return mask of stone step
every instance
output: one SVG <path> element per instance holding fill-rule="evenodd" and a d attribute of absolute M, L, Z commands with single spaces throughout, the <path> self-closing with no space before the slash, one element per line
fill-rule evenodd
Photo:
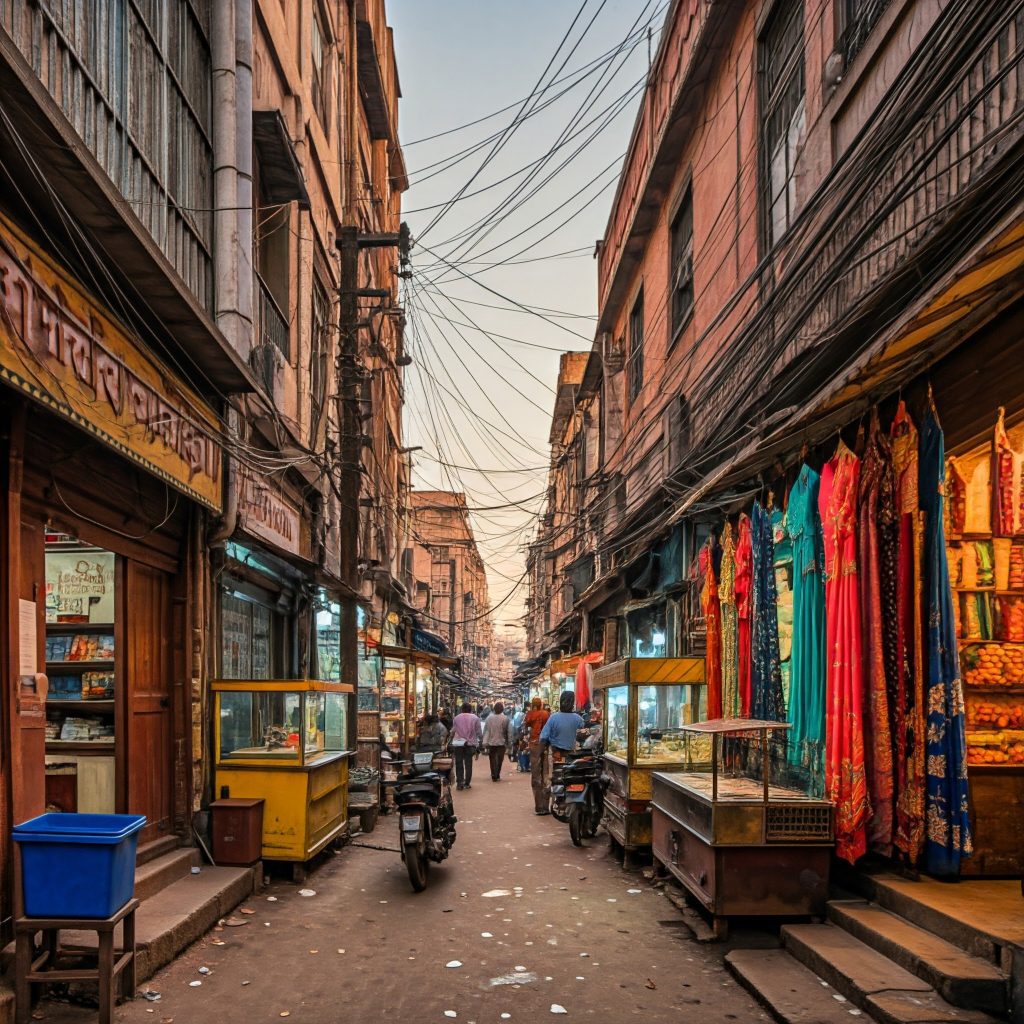
<path fill-rule="evenodd" d="M 146 901 L 174 882 L 190 873 L 193 866 L 200 866 L 199 850 L 192 848 L 175 849 L 141 865 L 137 865 L 135 875 L 135 896 L 141 901 Z"/>
<path fill-rule="evenodd" d="M 172 883 L 141 904 L 136 914 L 137 980 L 141 984 L 204 934 L 254 891 L 256 880 L 253 868 L 204 867 L 199 875 L 189 874 Z M 62 932 L 62 942 L 67 948 L 96 949 L 96 934 L 87 932 Z M 120 927 L 115 940 L 120 942 Z"/>
<path fill-rule="evenodd" d="M 782 932 L 784 945 L 796 959 L 881 1024 L 933 1024 L 956 1021 L 966 1024 L 994 1024 L 998 1019 L 982 1011 L 951 1006 L 926 982 L 840 928 L 830 924 L 784 925 Z"/>
<path fill-rule="evenodd" d="M 863 1014 L 848 999 L 783 950 L 750 950 L 733 950 L 724 958 L 727 965 L 740 984 L 782 1024 L 848 1024 Z"/>
<path fill-rule="evenodd" d="M 1005 1014 L 1008 1008 L 1008 978 L 989 961 L 980 959 L 939 937 L 876 905 L 858 900 L 831 901 L 828 905 L 829 919 L 850 934 L 930 985 L 946 1000 L 955 1006 L 982 1010 L 996 1014 Z"/>
<path fill-rule="evenodd" d="M 145 864 L 179 848 L 181 839 L 174 835 L 167 835 L 139 845 L 136 852 L 136 866 L 138 867 Z"/>

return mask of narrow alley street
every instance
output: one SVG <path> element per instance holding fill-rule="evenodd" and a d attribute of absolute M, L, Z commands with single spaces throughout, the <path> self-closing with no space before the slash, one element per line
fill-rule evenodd
<path fill-rule="evenodd" d="M 247 923 L 212 932 L 144 987 L 161 993 L 158 1003 L 140 998 L 119 1008 L 118 1022 L 179 1024 L 272 1022 L 287 1016 L 296 1024 L 328 1024 L 348 1020 L 433 1024 L 451 1019 L 479 1024 L 554 1019 L 554 1005 L 565 1007 L 567 1020 L 673 1022 L 699 1019 L 704 1024 L 768 1019 L 722 967 L 723 948 L 693 942 L 677 910 L 638 872 L 624 872 L 608 854 L 604 832 L 580 850 L 571 845 L 567 828 L 551 818 L 533 815 L 528 776 L 506 771 L 500 783 L 492 783 L 479 760 L 473 787 L 457 796 L 459 838 L 449 860 L 432 870 L 427 891 L 414 895 L 397 854 L 374 849 L 367 845 L 395 847 L 396 818 L 382 818 L 376 829 L 313 872 L 306 883 L 317 895 L 303 898 L 300 885 L 276 881 L 242 905 L 254 914 L 235 913 L 229 920 Z M 56 1024 L 96 1019 L 92 1012 L 46 1002 L 40 1019 Z"/>

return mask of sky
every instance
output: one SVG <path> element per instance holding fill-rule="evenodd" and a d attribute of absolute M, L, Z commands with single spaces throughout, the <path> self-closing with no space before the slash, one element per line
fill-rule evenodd
<path fill-rule="evenodd" d="M 603 236 L 621 164 L 640 102 L 649 51 L 654 52 L 669 0 L 517 0 L 516 4 L 472 0 L 389 0 L 402 94 L 398 126 L 412 185 L 403 198 L 404 215 L 414 238 L 412 278 L 405 287 L 407 349 L 414 359 L 406 374 L 405 444 L 424 448 L 414 454 L 414 487 L 465 491 L 488 576 L 495 626 L 502 630 L 521 619 L 525 597 L 525 552 L 543 504 L 550 450 L 548 438 L 560 352 L 591 348 L 596 312 L 596 241 Z"/>

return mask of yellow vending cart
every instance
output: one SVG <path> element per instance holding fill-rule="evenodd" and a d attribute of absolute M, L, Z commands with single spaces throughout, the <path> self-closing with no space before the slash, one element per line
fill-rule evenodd
<path fill-rule="evenodd" d="M 604 761 L 612 782 L 606 794 L 604 824 L 613 842 L 620 847 L 628 864 L 637 852 L 650 848 L 652 840 L 652 772 L 671 770 L 685 766 L 686 746 L 678 730 L 685 725 L 707 719 L 705 663 L 703 658 L 628 658 L 594 670 L 593 677 L 595 704 L 601 708 L 603 721 Z"/>
<path fill-rule="evenodd" d="M 262 681 L 220 680 L 212 683 L 215 705 L 215 786 L 218 797 L 264 799 L 262 858 L 294 863 L 296 876 L 301 877 L 302 865 L 345 831 L 348 819 L 348 720 L 354 688 L 348 684 L 303 680 Z"/>

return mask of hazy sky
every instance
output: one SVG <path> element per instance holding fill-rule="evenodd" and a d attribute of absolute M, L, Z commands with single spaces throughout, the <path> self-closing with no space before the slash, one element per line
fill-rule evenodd
<path fill-rule="evenodd" d="M 590 348 L 596 307 L 595 243 L 603 234 L 622 157 L 637 110 L 648 59 L 648 24 L 654 49 L 668 0 L 517 0 L 516 4 L 469 0 L 390 0 L 387 13 L 394 28 L 401 86 L 400 131 L 412 185 L 404 198 L 405 216 L 418 243 L 413 253 L 414 277 L 405 299 L 410 318 L 406 342 L 415 361 L 407 374 L 405 443 L 425 448 L 415 455 L 415 486 L 463 490 L 468 494 L 476 536 L 488 568 L 492 603 L 506 602 L 494 613 L 497 626 L 522 616 L 524 553 L 542 503 L 549 455 L 548 434 L 560 351 Z M 518 111 L 540 80 L 540 90 L 526 110 L 537 110 L 510 133 Z M 458 132 L 451 130 L 507 107 L 511 108 Z M 514 306 L 542 307 L 546 320 Z M 442 206 L 462 192 L 462 198 L 446 211 Z"/>

